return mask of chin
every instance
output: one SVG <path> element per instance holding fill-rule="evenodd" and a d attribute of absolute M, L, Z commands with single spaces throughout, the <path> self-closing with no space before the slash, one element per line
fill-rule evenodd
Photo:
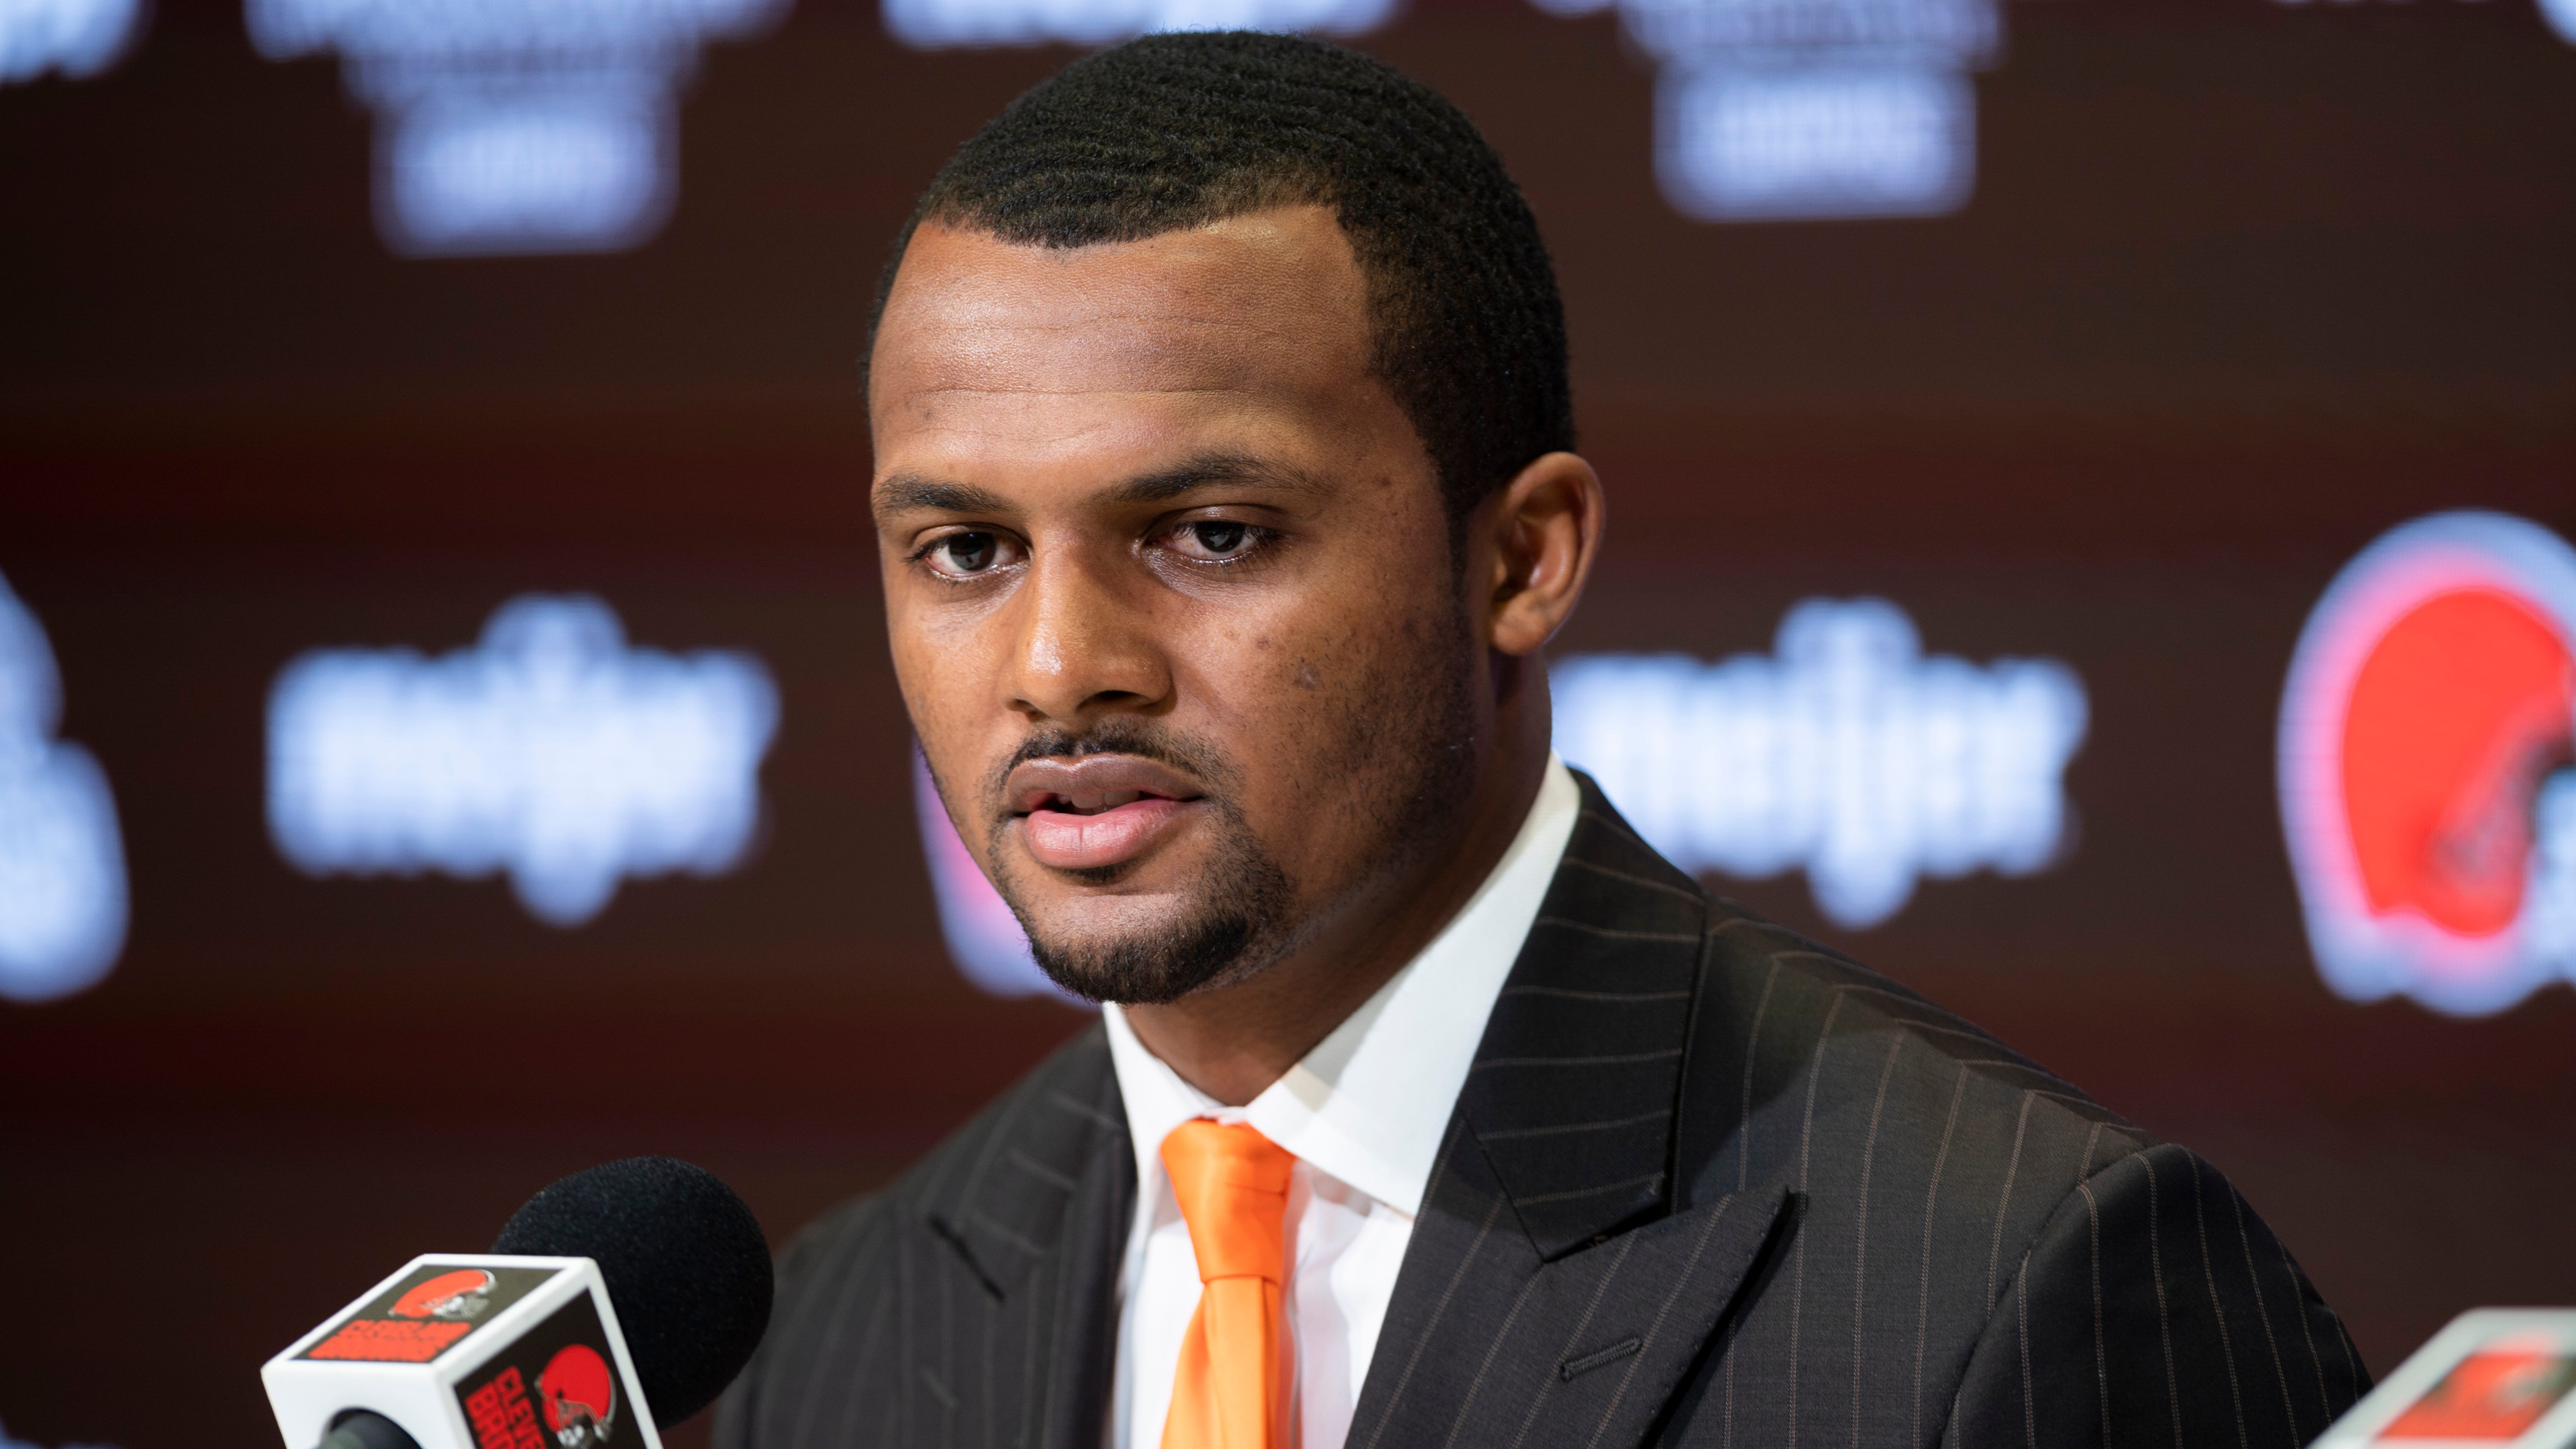
<path fill-rule="evenodd" d="M 1125 881 L 1116 887 L 1060 887 L 1051 882 L 1037 900 L 1026 902 L 1019 914 L 1034 943 L 1043 941 L 1061 949 L 1079 949 L 1089 943 L 1157 938 L 1185 928 L 1187 921 L 1206 912 L 1209 903 L 1177 890 L 1138 890 Z"/>
<path fill-rule="evenodd" d="M 1184 892 L 1077 896 L 1019 910 L 1038 965 L 1064 989 L 1092 1000 L 1152 1006 L 1244 979 L 1276 959 L 1290 935 L 1293 893 L 1284 874 L 1236 868 L 1192 871 L 1194 889 Z"/>

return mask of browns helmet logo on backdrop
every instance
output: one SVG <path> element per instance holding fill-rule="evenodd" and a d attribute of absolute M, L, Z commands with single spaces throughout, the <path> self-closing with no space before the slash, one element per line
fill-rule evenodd
<path fill-rule="evenodd" d="M 2404 994 L 2434 1009 L 2463 1016 L 2503 1011 L 2551 980 L 2576 979 L 2576 549 L 2546 527 L 2498 513 L 2450 512 L 2413 521 L 2384 535 L 2341 570 L 2308 619 L 2289 673 L 2279 731 L 2279 786 L 2290 852 L 2313 946 L 2327 984 L 2354 1001 Z"/>

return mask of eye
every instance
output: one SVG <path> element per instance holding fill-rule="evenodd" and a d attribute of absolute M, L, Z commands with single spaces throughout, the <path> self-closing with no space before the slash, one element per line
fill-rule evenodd
<path fill-rule="evenodd" d="M 970 578 L 1018 561 L 1019 550 L 1013 541 L 996 532 L 981 530 L 964 530 L 939 537 L 925 546 L 920 556 L 933 572 L 952 579 Z"/>
<path fill-rule="evenodd" d="M 1253 525 L 1233 520 L 1196 520 L 1177 526 L 1168 537 L 1169 544 L 1183 556 L 1201 561 L 1229 562 L 1247 555 L 1259 546 L 1265 531 Z"/>

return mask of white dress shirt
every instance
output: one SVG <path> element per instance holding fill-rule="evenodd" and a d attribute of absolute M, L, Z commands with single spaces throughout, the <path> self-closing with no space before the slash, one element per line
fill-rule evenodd
<path fill-rule="evenodd" d="M 1225 1108 L 1188 1084 L 1143 1046 L 1114 1004 L 1103 1015 L 1137 1161 L 1138 1207 L 1121 1274 L 1109 1449 L 1160 1449 L 1181 1345 L 1202 1291 L 1189 1238 L 1159 1153 L 1170 1130 L 1197 1117 L 1248 1124 L 1296 1157 L 1286 1211 L 1290 1279 L 1284 1297 L 1296 1364 L 1296 1442 L 1304 1449 L 1341 1449 L 1442 1139 L 1490 1014 L 1573 832 L 1580 807 L 1579 787 L 1552 754 L 1541 790 L 1513 843 L 1468 903 L 1437 937 L 1287 1073 L 1243 1108 Z"/>

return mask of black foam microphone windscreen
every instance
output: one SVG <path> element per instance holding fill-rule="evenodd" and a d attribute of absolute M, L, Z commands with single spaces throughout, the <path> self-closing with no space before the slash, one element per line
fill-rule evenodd
<path fill-rule="evenodd" d="M 669 1158 L 641 1157 L 612 1162 L 562 1179 L 537 1193 L 513 1215 L 492 1247 L 495 1254 L 590 1257 L 600 1269 L 655 1425 L 675 1425 L 711 1402 L 746 1364 L 765 1333 L 772 1305 L 773 1270 L 764 1235 L 750 1209 L 722 1181 L 692 1164 Z"/>

